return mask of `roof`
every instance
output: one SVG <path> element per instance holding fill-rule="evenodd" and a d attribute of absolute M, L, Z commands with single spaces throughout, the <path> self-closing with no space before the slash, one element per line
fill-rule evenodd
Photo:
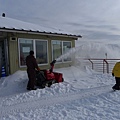
<path fill-rule="evenodd" d="M 78 37 L 76 38 L 81 37 L 83 36 L 79 35 L 76 35 L 69 33 L 63 31 L 50 28 L 45 27 L 38 25 L 26 22 L 25 22 L 18 20 L 6 17 L 0 17 L 0 31 L 4 31 L 11 32 L 11 31 L 18 32 L 25 32 L 30 33 L 45 34 L 49 34 L 61 36 Z"/>

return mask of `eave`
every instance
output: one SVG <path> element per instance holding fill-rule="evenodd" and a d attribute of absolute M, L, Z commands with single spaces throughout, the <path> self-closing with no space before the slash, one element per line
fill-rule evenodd
<path fill-rule="evenodd" d="M 61 33 L 48 32 L 44 31 L 40 31 L 26 30 L 22 29 L 10 28 L 12 29 L 3 27 L 1 29 L 0 27 L 0 31 L 4 32 L 8 32 L 19 33 L 31 34 L 44 35 L 55 36 L 68 37 L 78 39 L 78 38 L 82 38 L 82 36 L 80 35 L 67 34 Z"/>

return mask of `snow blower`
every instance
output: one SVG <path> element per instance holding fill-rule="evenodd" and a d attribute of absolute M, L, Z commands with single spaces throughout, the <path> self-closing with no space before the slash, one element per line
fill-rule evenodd
<path fill-rule="evenodd" d="M 54 65 L 56 62 L 56 60 L 53 60 L 50 64 L 50 69 L 48 70 L 45 69 L 45 70 L 36 71 L 36 86 L 39 88 L 45 88 L 46 86 L 49 87 L 53 84 L 56 83 L 63 82 L 64 81 L 63 76 L 63 74 L 62 73 L 54 72 L 53 73 Z"/>

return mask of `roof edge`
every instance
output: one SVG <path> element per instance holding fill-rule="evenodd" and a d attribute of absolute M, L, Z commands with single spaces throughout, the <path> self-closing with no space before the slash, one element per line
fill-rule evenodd
<path fill-rule="evenodd" d="M 33 34 L 37 34 L 48 35 L 61 36 L 69 37 L 76 38 L 82 38 L 82 36 L 80 35 L 64 34 L 62 33 L 57 33 L 47 32 L 43 31 L 43 32 L 38 31 L 26 30 L 21 29 L 23 30 L 21 30 L 13 28 L 13 29 L 4 28 L 0 28 L 0 31 L 11 32 L 22 33 Z"/>

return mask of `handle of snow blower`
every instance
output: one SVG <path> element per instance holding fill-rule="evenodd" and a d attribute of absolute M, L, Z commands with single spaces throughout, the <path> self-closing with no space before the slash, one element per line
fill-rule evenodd
<path fill-rule="evenodd" d="M 56 60 L 53 60 L 50 64 L 51 66 L 49 71 L 52 72 L 53 72 L 54 65 L 56 62 Z"/>

